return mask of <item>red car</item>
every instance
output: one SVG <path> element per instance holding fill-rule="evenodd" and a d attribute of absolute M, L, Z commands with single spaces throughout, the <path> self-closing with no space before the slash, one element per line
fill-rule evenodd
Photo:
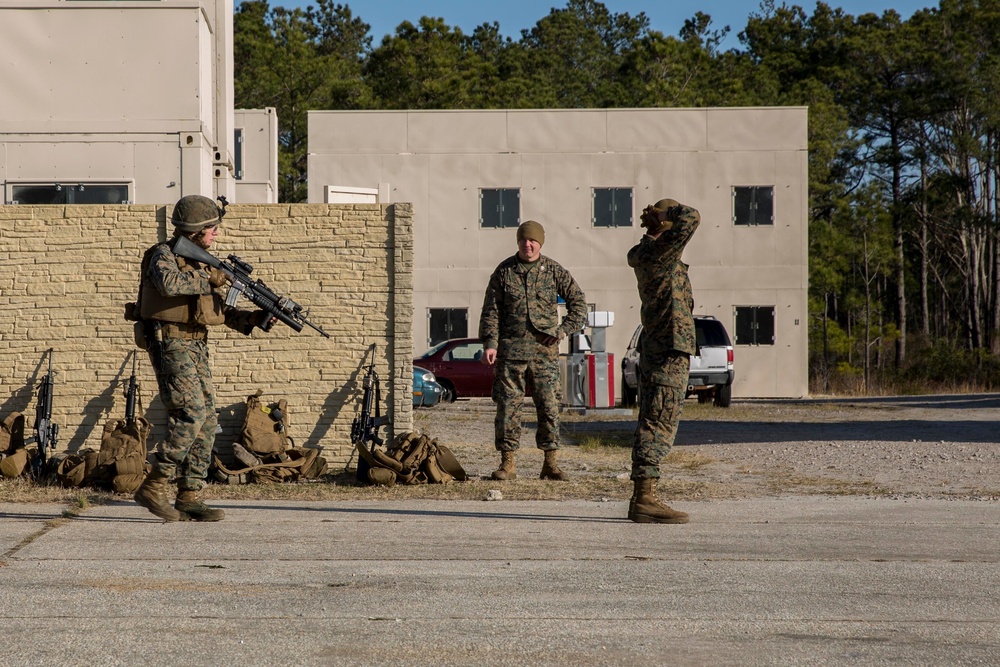
<path fill-rule="evenodd" d="M 443 389 L 441 402 L 453 401 L 457 398 L 482 397 L 490 397 L 494 378 L 494 367 L 486 365 L 480 362 L 483 352 L 483 344 L 476 338 L 462 338 L 443 341 L 435 346 L 413 361 L 414 365 L 422 367 L 432 372 Z"/>

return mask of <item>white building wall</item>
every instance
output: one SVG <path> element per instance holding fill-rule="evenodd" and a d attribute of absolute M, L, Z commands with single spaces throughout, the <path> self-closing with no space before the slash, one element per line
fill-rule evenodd
<path fill-rule="evenodd" d="M 51 184 L 128 183 L 132 203 L 168 204 L 187 194 L 226 195 L 232 202 L 237 188 L 232 168 L 234 124 L 232 34 L 233 0 L 122 0 L 118 1 L 0 0 L 0 180 L 4 187 L 4 202 L 10 202 L 12 186 L 25 183 Z M 275 178 L 268 188 L 246 189 L 254 194 L 259 190 L 275 190 L 277 156 L 274 150 Z M 276 123 L 274 135 L 252 137 L 276 144 Z"/>
<path fill-rule="evenodd" d="M 695 292 L 696 313 L 717 316 L 735 338 L 735 306 L 775 306 L 775 345 L 737 347 L 735 397 L 798 397 L 807 394 L 807 110 L 803 108 L 742 108 L 738 109 L 682 109 L 347 112 L 311 112 L 309 116 L 309 202 L 321 202 L 325 185 L 369 187 L 388 182 L 391 201 L 414 204 L 414 353 L 428 348 L 427 312 L 431 308 L 469 308 L 469 335 L 476 336 L 485 285 L 495 265 L 516 251 L 514 229 L 483 229 L 480 225 L 480 188 L 520 188 L 521 221 L 535 218 L 547 229 L 543 252 L 569 268 L 596 309 L 616 312 L 616 325 L 607 332 L 608 349 L 620 359 L 640 317 L 634 275 L 625 262 L 626 252 L 642 237 L 638 216 L 644 206 L 667 196 L 699 208 L 703 224 L 685 252 Z M 732 224 L 732 187 L 753 185 L 774 186 L 775 225 L 745 227 Z M 633 188 L 633 227 L 595 228 L 592 223 L 592 188 Z"/>

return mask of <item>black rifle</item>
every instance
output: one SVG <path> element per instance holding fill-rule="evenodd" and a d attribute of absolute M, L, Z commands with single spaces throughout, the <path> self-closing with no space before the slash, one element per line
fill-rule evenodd
<path fill-rule="evenodd" d="M 132 352 L 133 363 L 132 372 L 125 393 L 126 403 L 125 410 L 127 426 L 133 426 L 136 421 L 136 409 L 139 387 L 136 377 L 136 353 Z"/>
<path fill-rule="evenodd" d="M 37 479 L 44 469 L 49 449 L 55 450 L 58 438 L 59 426 L 52 422 L 52 415 L 54 380 L 54 374 L 52 370 L 52 363 L 53 349 L 49 348 L 48 353 L 48 372 L 41 382 L 36 399 L 36 413 L 33 427 L 35 435 L 25 443 L 37 443 L 37 454 L 33 461 L 33 473 Z"/>
<path fill-rule="evenodd" d="M 223 271 L 231 283 L 225 302 L 228 307 L 234 307 L 240 293 L 270 316 L 262 327 L 265 331 L 270 329 L 273 317 L 280 320 L 297 332 L 301 331 L 305 324 L 329 339 L 330 335 L 307 319 L 308 311 L 287 297 L 280 296 L 271 290 L 260 280 L 251 280 L 250 275 L 254 267 L 235 255 L 228 255 L 228 262 L 220 260 L 181 235 L 174 246 L 173 251 L 176 255 L 199 262 Z"/>
<path fill-rule="evenodd" d="M 384 441 L 379 435 L 379 429 L 388 423 L 388 418 L 380 415 L 380 406 L 381 402 L 379 377 L 374 367 L 376 344 L 371 346 L 371 360 L 363 382 L 364 390 L 360 414 L 353 420 L 351 432 L 351 441 L 357 447 L 363 448 L 367 445 L 370 451 L 374 451 L 375 445 L 383 445 Z M 358 480 L 367 481 L 367 471 L 369 466 L 364 457 L 359 457 L 357 473 Z M 371 416 L 374 402 L 375 417 Z"/>

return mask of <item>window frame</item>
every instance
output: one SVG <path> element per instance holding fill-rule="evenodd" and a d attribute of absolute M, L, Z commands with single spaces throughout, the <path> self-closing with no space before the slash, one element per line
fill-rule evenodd
<path fill-rule="evenodd" d="M 480 200 L 480 217 L 479 221 L 481 229 L 498 229 L 515 228 L 520 225 L 520 188 L 479 188 Z M 486 211 L 487 201 L 494 193 L 496 194 L 498 211 L 496 215 L 496 224 L 487 224 L 488 218 L 494 218 L 493 214 L 488 216 Z"/>
<path fill-rule="evenodd" d="M 457 338 L 468 338 L 469 307 L 427 307 L 427 342 L 428 346 L 433 347 L 445 341 Z M 434 340 L 434 329 L 435 313 L 446 318 L 445 329 L 450 335 L 437 341 Z M 464 327 L 464 333 L 460 327 L 457 331 L 462 335 L 455 335 L 456 329 L 454 325 L 460 321 Z"/>
<path fill-rule="evenodd" d="M 593 187 L 592 192 L 592 228 L 618 228 L 634 226 L 634 187 Z M 604 196 L 610 196 L 610 216 L 609 224 L 601 224 L 600 220 L 606 217 L 599 213 L 599 206 L 604 206 L 600 200 Z M 620 199 L 627 195 L 627 205 Z M 622 217 L 627 217 L 627 220 L 622 220 Z M 621 212 L 627 212 L 627 216 Z"/>
<path fill-rule="evenodd" d="M 62 179 L 56 180 L 6 181 L 4 185 L 4 205 L 30 205 L 16 198 L 16 190 L 24 188 L 54 188 L 58 192 L 64 192 L 64 202 L 48 202 L 35 205 L 129 205 L 134 203 L 134 181 L 128 180 L 117 181 L 111 180 L 97 180 Z M 91 193 L 102 188 L 124 188 L 127 199 L 113 202 L 76 202 L 73 193 L 86 191 L 89 187 Z"/>
<path fill-rule="evenodd" d="M 734 345 L 741 346 L 776 346 L 776 306 L 771 306 L 734 306 Z M 748 337 L 752 340 L 743 340 Z M 749 316 L 749 321 L 745 320 Z M 768 316 L 764 317 L 765 312 Z"/>
<path fill-rule="evenodd" d="M 732 221 L 735 226 L 774 226 L 774 185 L 737 186 L 733 185 L 732 190 Z M 745 205 L 741 202 L 744 198 L 748 199 Z M 747 213 L 743 213 L 745 207 Z"/>

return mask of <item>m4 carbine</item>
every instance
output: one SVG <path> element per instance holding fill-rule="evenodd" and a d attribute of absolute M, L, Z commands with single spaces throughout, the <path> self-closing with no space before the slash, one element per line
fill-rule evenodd
<path fill-rule="evenodd" d="M 260 280 L 252 280 L 250 274 L 254 267 L 235 255 L 229 255 L 228 262 L 220 260 L 181 235 L 174 246 L 173 251 L 176 255 L 219 269 L 225 273 L 230 283 L 230 287 L 225 302 L 227 306 L 234 307 L 240 293 L 270 316 L 262 327 L 265 331 L 270 329 L 272 318 L 278 319 L 297 332 L 301 331 L 305 324 L 329 339 L 330 335 L 307 319 L 308 313 L 303 307 L 287 297 L 280 296 L 271 290 Z"/>
<path fill-rule="evenodd" d="M 36 399 L 36 413 L 33 427 L 35 435 L 28 439 L 25 444 L 37 443 L 37 453 L 32 465 L 32 470 L 36 478 L 43 472 L 49 449 L 55 450 L 58 438 L 59 426 L 52 422 L 52 414 L 54 387 L 54 374 L 52 368 L 53 349 L 49 348 L 48 353 L 48 372 L 41 382 Z"/>
<path fill-rule="evenodd" d="M 358 481 L 369 483 L 368 472 L 372 466 L 370 462 L 376 454 L 376 445 L 383 445 L 384 441 L 379 435 L 379 429 L 389 422 L 388 417 L 380 415 L 381 398 L 379 377 L 374 367 L 375 351 L 376 347 L 374 343 L 371 348 L 371 360 L 363 382 L 364 390 L 360 414 L 353 420 L 351 432 L 351 441 L 359 452 L 359 456 L 356 474 Z M 375 416 L 372 416 L 373 404 Z"/>
<path fill-rule="evenodd" d="M 129 379 L 125 394 L 126 401 L 125 408 L 126 422 L 128 426 L 134 426 L 136 419 L 136 408 L 139 388 L 136 376 L 136 354 L 133 350 L 132 355 L 133 360 L 132 373 Z"/>

